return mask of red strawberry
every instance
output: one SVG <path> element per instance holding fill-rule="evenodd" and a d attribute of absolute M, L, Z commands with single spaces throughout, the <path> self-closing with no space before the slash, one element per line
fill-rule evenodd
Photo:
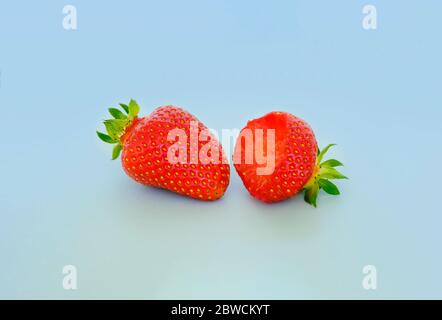
<path fill-rule="evenodd" d="M 347 178 L 337 171 L 335 167 L 342 166 L 342 162 L 332 159 L 321 163 L 323 156 L 333 144 L 329 145 L 320 152 L 313 132 L 309 125 L 304 121 L 288 113 L 282 112 L 272 112 L 260 118 L 249 121 L 246 127 L 242 129 L 241 133 L 236 143 L 234 157 L 234 165 L 246 188 L 252 196 L 264 202 L 271 203 L 287 199 L 305 190 L 305 201 L 316 207 L 316 201 L 319 190 L 322 189 L 329 194 L 338 195 L 340 190 L 328 179 L 343 179 Z M 268 158 L 265 163 L 262 159 L 257 159 L 257 153 L 260 143 L 263 143 L 264 156 Z M 266 174 L 258 171 L 270 163 L 274 156 L 273 167 Z M 274 139 L 272 140 L 272 133 L 270 129 L 274 129 Z M 251 133 L 251 138 L 247 139 L 247 133 Z M 251 160 L 246 162 L 247 154 Z M 272 144 L 274 140 L 274 147 L 272 153 Z"/>
<path fill-rule="evenodd" d="M 104 121 L 108 134 L 97 132 L 99 138 L 108 143 L 116 144 L 113 151 L 113 159 L 117 158 L 122 150 L 122 164 L 125 171 L 131 178 L 145 185 L 167 189 L 180 194 L 202 200 L 215 200 L 220 198 L 226 190 L 229 183 L 230 169 L 221 146 L 216 139 L 198 119 L 181 108 L 170 106 L 165 106 L 155 109 L 149 116 L 138 119 L 139 105 L 132 99 L 128 105 L 120 104 L 126 113 L 114 108 L 108 109 L 114 119 Z M 184 134 L 180 136 L 175 134 L 176 132 Z"/>

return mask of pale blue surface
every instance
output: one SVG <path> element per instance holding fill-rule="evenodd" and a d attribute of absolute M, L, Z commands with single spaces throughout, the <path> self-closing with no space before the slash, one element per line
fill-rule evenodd
<path fill-rule="evenodd" d="M 118 4 L 107 1 L 44 1 L 14 1 L 0 3 L 0 94 L 2 143 L 0 201 L 0 298 L 281 298 L 442 298 L 442 213 L 439 206 L 442 98 L 441 1 L 210 1 L 123 1 Z M 339 184 L 343 195 L 336 198 L 320 195 L 318 210 L 305 205 L 301 198 L 270 206 L 251 200 L 234 171 L 226 197 L 215 203 L 202 203 L 137 185 L 125 176 L 118 163 L 109 161 L 110 149 L 100 143 L 94 134 L 109 105 L 134 97 L 140 102 L 144 115 L 156 106 L 170 103 L 184 106 L 212 128 L 240 128 L 250 119 L 275 109 L 290 111 L 311 123 L 321 146 L 336 141 L 338 145 L 332 154 L 347 164 L 343 171 L 352 179 Z M 365 32 L 361 26 L 363 4 L 377 4 L 379 29 Z M 374 264 L 378 270 L 378 290 L 365 292 L 361 285 L 363 265 Z M 73 3 L 78 9 L 78 30 L 69 32 L 62 29 L 62 7 Z M 61 285 L 63 265 L 78 266 L 78 291 L 64 291 Z"/>

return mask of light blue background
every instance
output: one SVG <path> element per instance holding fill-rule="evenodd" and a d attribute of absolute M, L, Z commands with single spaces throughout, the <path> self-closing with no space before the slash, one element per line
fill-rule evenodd
<path fill-rule="evenodd" d="M 420 1 L 389 0 L 385 1 L 120 1 L 3 1 L 0 5 L 0 102 L 2 118 L 0 209 L 0 298 L 183 298 L 194 299 L 321 298 L 442 298 L 442 214 L 439 203 L 441 178 L 442 54 L 442 2 L 434 0 Z M 158 105 L 171 104 L 182 105 L 213 129 L 243 127 L 247 120 L 274 110 L 285 110 L 306 119 L 315 130 L 320 146 L 336 141 L 338 147 L 330 153 L 347 165 L 342 171 L 352 179 L 340 182 L 341 197 L 320 196 L 317 210 L 306 205 L 300 197 L 274 205 L 264 205 L 250 198 L 233 170 L 229 189 L 222 200 L 207 204 L 135 184 L 125 176 L 118 162 L 109 161 L 111 150 L 94 136 L 106 114 L 107 106 L 137 98 L 145 115 Z M 378 12 L 378 30 L 368 32 L 361 27 L 363 4 L 376 4 Z M 378 267 L 378 290 L 369 292 L 362 288 L 362 267 L 368 263 Z M 78 269 L 78 291 L 62 290 L 62 266 L 73 263 Z M 64 4 L 74 4 L 78 11 L 78 31 L 65 31 L 62 26 Z"/>

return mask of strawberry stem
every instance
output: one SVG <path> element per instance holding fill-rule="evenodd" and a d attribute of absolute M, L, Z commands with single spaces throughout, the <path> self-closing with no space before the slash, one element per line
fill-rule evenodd
<path fill-rule="evenodd" d="M 105 126 L 107 134 L 97 131 L 98 138 L 107 143 L 111 144 L 115 144 L 112 154 L 112 160 L 117 159 L 122 149 L 122 145 L 121 138 L 125 133 L 127 128 L 132 124 L 137 117 L 140 110 L 139 106 L 135 100 L 131 99 L 128 105 L 124 104 L 119 104 L 123 110 L 124 114 L 121 110 L 112 107 L 108 109 L 109 112 L 113 118 L 105 120 L 103 122 Z"/>
<path fill-rule="evenodd" d="M 335 167 L 344 166 L 341 162 L 335 159 L 331 159 L 321 162 L 324 156 L 331 147 L 336 145 L 334 144 L 328 144 L 322 151 L 318 149 L 318 154 L 314 171 L 311 177 L 304 187 L 305 192 L 304 196 L 304 200 L 311 205 L 315 207 L 317 206 L 317 199 L 320 189 L 331 195 L 339 195 L 340 193 L 338 187 L 329 179 L 349 179 L 339 172 Z"/>

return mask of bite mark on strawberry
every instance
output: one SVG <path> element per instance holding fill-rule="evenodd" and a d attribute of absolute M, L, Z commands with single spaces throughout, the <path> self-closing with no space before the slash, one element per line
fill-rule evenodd
<path fill-rule="evenodd" d="M 257 130 L 275 130 L 275 145 L 274 160 L 275 168 L 271 174 L 260 175 L 257 170 L 261 165 L 254 159 L 253 163 L 245 163 L 236 159 L 245 159 L 249 145 L 242 138 L 242 133 L 235 144 L 234 165 L 246 188 L 252 196 L 266 203 L 271 203 L 286 200 L 305 190 L 304 200 L 315 207 L 318 194 L 321 189 L 330 194 L 338 195 L 340 191 L 329 179 L 342 179 L 346 178 L 334 168 L 343 164 L 334 159 L 321 162 L 325 154 L 332 145 L 327 146 L 322 152 L 318 152 L 317 144 L 313 130 L 304 120 L 285 112 L 271 112 L 260 118 L 249 121 L 241 133 L 249 129 L 253 134 Z"/>

